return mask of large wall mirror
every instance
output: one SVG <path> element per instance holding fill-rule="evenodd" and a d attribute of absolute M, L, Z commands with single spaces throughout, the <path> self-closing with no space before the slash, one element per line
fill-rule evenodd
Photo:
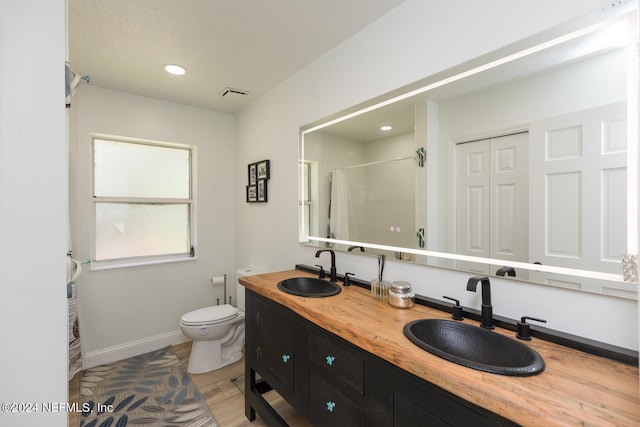
<path fill-rule="evenodd" d="M 632 2 L 585 16 L 384 96 L 301 128 L 299 213 L 300 241 L 310 245 L 369 254 L 380 254 L 406 261 L 488 275 L 507 275 L 522 280 L 636 299 L 637 209 L 638 183 L 638 104 L 637 3 Z"/>

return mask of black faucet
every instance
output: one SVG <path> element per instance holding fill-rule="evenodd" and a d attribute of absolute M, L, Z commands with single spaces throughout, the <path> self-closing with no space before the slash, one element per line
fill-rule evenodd
<path fill-rule="evenodd" d="M 491 301 L 490 282 L 488 277 L 484 276 L 474 276 L 469 279 L 467 285 L 467 291 L 476 292 L 477 285 L 480 281 L 482 284 L 482 290 L 481 323 L 481 327 L 488 329 L 494 329 L 492 308 Z"/>
<path fill-rule="evenodd" d="M 315 255 L 316 258 L 320 258 L 319 257 L 322 252 L 329 252 L 331 256 L 330 280 L 330 281 L 336 283 L 337 281 L 337 275 L 335 259 L 335 253 L 333 250 L 327 249 L 323 249 L 325 250 L 318 250 Z"/>
<path fill-rule="evenodd" d="M 505 266 L 500 268 L 496 271 L 496 275 L 499 276 L 509 276 L 514 277 L 516 276 L 516 272 L 514 268 Z"/>

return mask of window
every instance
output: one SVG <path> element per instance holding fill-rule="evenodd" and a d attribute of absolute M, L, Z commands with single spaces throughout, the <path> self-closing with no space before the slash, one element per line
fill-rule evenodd
<path fill-rule="evenodd" d="M 299 185 L 299 235 L 302 240 L 306 236 L 322 235 L 319 230 L 319 203 L 313 202 L 321 199 L 318 190 L 318 161 L 299 161 L 299 177 L 301 181 Z"/>
<path fill-rule="evenodd" d="M 311 197 L 311 164 L 306 161 L 299 161 L 299 176 L 301 180 L 299 184 L 299 204 L 300 208 L 299 217 L 299 236 L 305 236 L 310 234 L 311 226 L 311 206 L 312 202 Z"/>
<path fill-rule="evenodd" d="M 93 261 L 97 263 L 113 264 L 178 259 L 194 255 L 192 234 L 194 229 L 193 218 L 194 207 L 192 193 L 193 147 L 93 136 L 93 179 L 94 247 Z"/>

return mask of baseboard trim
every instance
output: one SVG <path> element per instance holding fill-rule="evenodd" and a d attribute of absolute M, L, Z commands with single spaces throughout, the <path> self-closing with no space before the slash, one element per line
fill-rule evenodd
<path fill-rule="evenodd" d="M 190 340 L 179 330 L 147 338 L 92 352 L 83 355 L 83 369 L 87 369 L 105 364 L 114 362 L 162 348 L 171 345 L 177 345 Z"/>

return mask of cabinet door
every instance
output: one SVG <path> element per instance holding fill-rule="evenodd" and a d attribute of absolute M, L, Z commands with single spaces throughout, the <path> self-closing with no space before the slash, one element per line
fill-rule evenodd
<path fill-rule="evenodd" d="M 394 425 L 404 427 L 441 426 L 465 426 L 482 427 L 517 426 L 511 421 L 464 400 L 438 387 L 386 362 L 367 357 L 366 362 L 366 391 L 368 412 L 367 425 L 373 427 Z"/>
<path fill-rule="evenodd" d="M 263 368 L 262 372 L 268 371 L 280 382 L 290 390 L 294 391 L 294 367 L 296 356 L 294 349 L 294 331 L 293 326 L 287 318 L 263 301 L 256 299 L 255 312 L 251 314 L 256 325 L 255 356 L 257 362 Z"/>
<path fill-rule="evenodd" d="M 417 427 L 421 426 L 438 427 L 451 427 L 451 425 L 440 418 L 403 395 L 398 393 L 394 393 L 393 427 Z"/>

